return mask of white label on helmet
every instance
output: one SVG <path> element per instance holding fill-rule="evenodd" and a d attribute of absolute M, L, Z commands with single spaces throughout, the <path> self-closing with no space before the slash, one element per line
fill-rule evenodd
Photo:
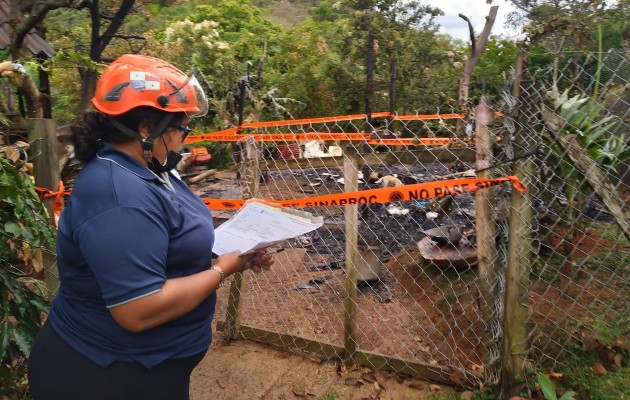
<path fill-rule="evenodd" d="M 145 84 L 145 89 L 148 90 L 160 90 L 160 83 L 156 81 L 146 81 Z"/>
<path fill-rule="evenodd" d="M 130 80 L 135 81 L 141 81 L 145 80 L 145 72 L 132 72 L 134 71 L 130 72 Z"/>

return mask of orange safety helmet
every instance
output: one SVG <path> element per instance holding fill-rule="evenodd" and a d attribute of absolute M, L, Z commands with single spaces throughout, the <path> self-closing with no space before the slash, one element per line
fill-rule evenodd
<path fill-rule="evenodd" d="M 185 112 L 190 118 L 204 116 L 208 110 L 208 103 L 205 95 L 196 78 L 185 74 L 173 65 L 157 58 L 143 55 L 126 54 L 113 61 L 106 69 L 98 81 L 92 103 L 102 113 L 111 116 L 116 116 L 127 112 L 136 107 L 145 106 L 153 107 L 168 112 Z"/>

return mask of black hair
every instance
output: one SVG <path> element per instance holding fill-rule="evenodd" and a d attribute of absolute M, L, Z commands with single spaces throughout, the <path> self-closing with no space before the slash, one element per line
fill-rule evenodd
<path fill-rule="evenodd" d="M 101 146 L 102 142 L 125 142 L 136 140 L 120 130 L 112 124 L 111 119 L 113 119 L 132 130 L 137 131 L 140 124 L 146 122 L 153 126 L 157 126 L 167 113 L 153 107 L 146 107 L 145 106 L 135 108 L 125 113 L 115 117 L 109 116 L 96 112 L 85 113 L 83 122 L 76 124 L 71 127 L 75 158 L 84 163 L 95 157 L 96 153 Z M 175 113 L 172 124 L 181 124 L 185 116 L 185 112 Z"/>

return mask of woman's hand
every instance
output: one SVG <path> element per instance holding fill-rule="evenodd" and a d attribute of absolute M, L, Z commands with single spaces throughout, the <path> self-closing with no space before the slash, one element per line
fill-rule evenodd
<path fill-rule="evenodd" d="M 257 250 L 250 254 L 245 255 L 241 255 L 241 252 L 237 250 L 220 256 L 215 260 L 214 265 L 219 266 L 227 276 L 237 272 L 243 272 L 248 269 L 250 269 L 257 273 L 269 270 L 274 261 L 271 255 L 266 248 Z"/>
<path fill-rule="evenodd" d="M 248 258 L 248 268 L 253 270 L 254 272 L 259 273 L 264 270 L 264 271 L 268 271 L 270 269 L 274 262 L 272 255 L 268 253 L 268 249 L 267 248 L 256 250 L 252 256 Z"/>
<path fill-rule="evenodd" d="M 221 255 L 215 260 L 213 264 L 221 268 L 225 272 L 226 277 L 233 274 L 233 273 L 242 272 L 249 268 L 248 264 L 248 257 L 242 257 L 240 250 L 235 250 L 235 251 Z"/>

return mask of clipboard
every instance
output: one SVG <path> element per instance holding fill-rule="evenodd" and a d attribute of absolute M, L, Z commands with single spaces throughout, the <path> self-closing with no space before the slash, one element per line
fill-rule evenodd
<path fill-rule="evenodd" d="M 294 209 L 274 207 L 261 202 L 254 201 L 248 203 L 231 218 L 219 226 L 215 231 L 215 240 L 213 248 L 213 253 L 219 256 L 237 250 L 246 255 L 256 250 L 268 247 L 305 234 L 323 226 L 323 217 L 314 215 L 310 213 Z"/>

